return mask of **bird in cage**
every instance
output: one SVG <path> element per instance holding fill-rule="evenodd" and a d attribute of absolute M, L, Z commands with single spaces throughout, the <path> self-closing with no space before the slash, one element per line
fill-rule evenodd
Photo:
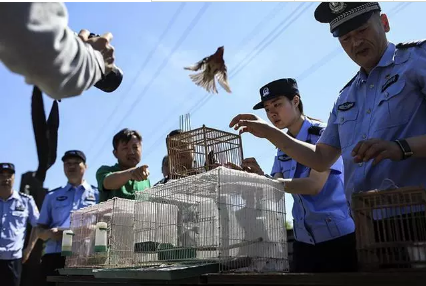
<path fill-rule="evenodd" d="M 216 79 L 222 88 L 229 93 L 231 93 L 231 90 L 229 86 L 227 72 L 227 68 L 223 57 L 224 53 L 224 47 L 222 46 L 217 49 L 215 53 L 209 56 L 204 58 L 192 66 L 184 67 L 185 70 L 197 71 L 201 70 L 200 72 L 195 74 L 191 74 L 190 77 L 195 84 L 204 88 L 209 92 L 218 93 L 216 88 L 215 79 Z"/>

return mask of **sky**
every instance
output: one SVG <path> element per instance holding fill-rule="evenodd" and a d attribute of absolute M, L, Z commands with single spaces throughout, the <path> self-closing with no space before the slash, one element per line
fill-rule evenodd
<path fill-rule="evenodd" d="M 313 15 L 318 2 L 234 2 L 158 3 L 66 3 L 69 14 L 69 25 L 76 32 L 83 28 L 101 34 L 108 31 L 113 33 L 116 63 L 124 72 L 123 84 L 113 93 L 105 93 L 93 87 L 81 96 L 63 100 L 59 104 L 60 120 L 57 162 L 49 169 L 44 187 L 51 189 L 66 185 L 61 158 L 65 151 L 72 149 L 82 150 L 86 154 L 88 167 L 85 177 L 90 184 L 97 185 L 95 177 L 96 170 L 102 165 L 111 165 L 115 163 L 112 151 L 112 136 L 124 127 L 138 130 L 143 135 L 143 151 L 141 164 L 149 165 L 152 184 L 161 179 L 161 161 L 166 152 L 165 137 L 170 131 L 179 127 L 179 116 L 190 112 L 192 128 L 206 126 L 226 131 L 235 132 L 227 126 L 231 119 L 239 113 L 254 113 L 267 120 L 264 110 L 253 111 L 252 107 L 260 100 L 259 90 L 262 85 L 279 78 L 292 77 L 297 79 L 306 115 L 326 121 L 339 91 L 357 72 L 358 68 L 343 51 L 338 42 L 330 33 L 328 25 L 316 22 Z M 0 162 L 14 162 L 17 172 L 15 188 L 19 190 L 20 174 L 37 169 L 38 162 L 31 119 L 31 86 L 25 84 L 23 77 L 11 73 L 0 63 L 0 79 L 2 90 L 0 97 L 2 132 L 0 143 Z M 388 14 L 391 30 L 387 36 L 390 41 L 396 43 L 424 38 L 426 3 L 414 2 L 381 2 L 383 12 Z M 190 65 L 215 52 L 218 46 L 225 46 L 225 57 L 232 94 L 228 94 L 219 87 L 219 94 L 209 95 L 191 81 L 183 67 Z M 276 150 L 268 141 L 245 133 L 242 137 L 244 157 L 255 157 L 265 172 L 270 173 Z M 286 194 L 287 219 L 291 220 L 292 197 Z M 52 99 L 44 95 L 46 114 L 50 111 Z"/>

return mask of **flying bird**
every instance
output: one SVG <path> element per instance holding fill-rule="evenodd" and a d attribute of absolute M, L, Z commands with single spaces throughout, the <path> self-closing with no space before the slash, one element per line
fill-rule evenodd
<path fill-rule="evenodd" d="M 224 53 L 224 47 L 220 46 L 214 54 L 204 58 L 198 62 L 194 65 L 189 67 L 184 67 L 185 70 L 197 71 L 201 70 L 201 72 L 194 74 L 190 75 L 190 77 L 195 84 L 204 88 L 209 92 L 218 93 L 215 82 L 215 78 L 223 89 L 230 93 L 232 92 L 229 86 L 227 74 L 227 68 L 224 61 L 223 57 Z"/>

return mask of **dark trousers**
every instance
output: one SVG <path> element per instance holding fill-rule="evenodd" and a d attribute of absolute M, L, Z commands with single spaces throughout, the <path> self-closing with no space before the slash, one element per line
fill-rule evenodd
<path fill-rule="evenodd" d="M 58 269 L 64 268 L 65 264 L 65 258 L 63 255 L 62 257 L 60 253 L 54 253 L 52 254 L 46 254 L 42 256 L 41 261 L 41 276 L 42 274 L 41 280 L 44 286 L 53 286 L 56 284 L 52 282 L 46 282 L 47 276 L 58 276 L 59 274 Z"/>
<path fill-rule="evenodd" d="M 293 247 L 293 267 L 292 272 L 304 273 L 327 272 L 353 272 L 357 271 L 358 267 L 356 247 L 356 240 L 355 233 L 350 234 L 331 240 L 313 245 L 297 241 L 294 242 Z"/>
<path fill-rule="evenodd" d="M 22 269 L 22 259 L 14 259 L 12 260 L 0 260 L 0 284 L 6 286 L 19 286 L 20 282 L 21 275 Z"/>

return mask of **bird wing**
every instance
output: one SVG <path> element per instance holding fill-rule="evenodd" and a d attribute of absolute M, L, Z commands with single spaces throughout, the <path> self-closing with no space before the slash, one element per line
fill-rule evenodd
<path fill-rule="evenodd" d="M 198 62 L 194 65 L 188 67 L 184 67 L 185 70 L 197 71 L 201 69 L 203 70 L 207 67 L 206 66 L 209 59 L 209 57 L 207 57 Z"/>
<path fill-rule="evenodd" d="M 203 88 L 208 92 L 218 93 L 217 92 L 217 90 L 215 84 L 214 78 L 206 78 L 205 74 L 202 72 L 199 73 L 190 75 L 190 77 L 195 84 Z"/>
<path fill-rule="evenodd" d="M 218 82 L 223 89 L 229 93 L 232 93 L 228 82 L 227 72 L 226 69 L 222 71 L 220 71 L 216 74 L 216 78 Z"/>

